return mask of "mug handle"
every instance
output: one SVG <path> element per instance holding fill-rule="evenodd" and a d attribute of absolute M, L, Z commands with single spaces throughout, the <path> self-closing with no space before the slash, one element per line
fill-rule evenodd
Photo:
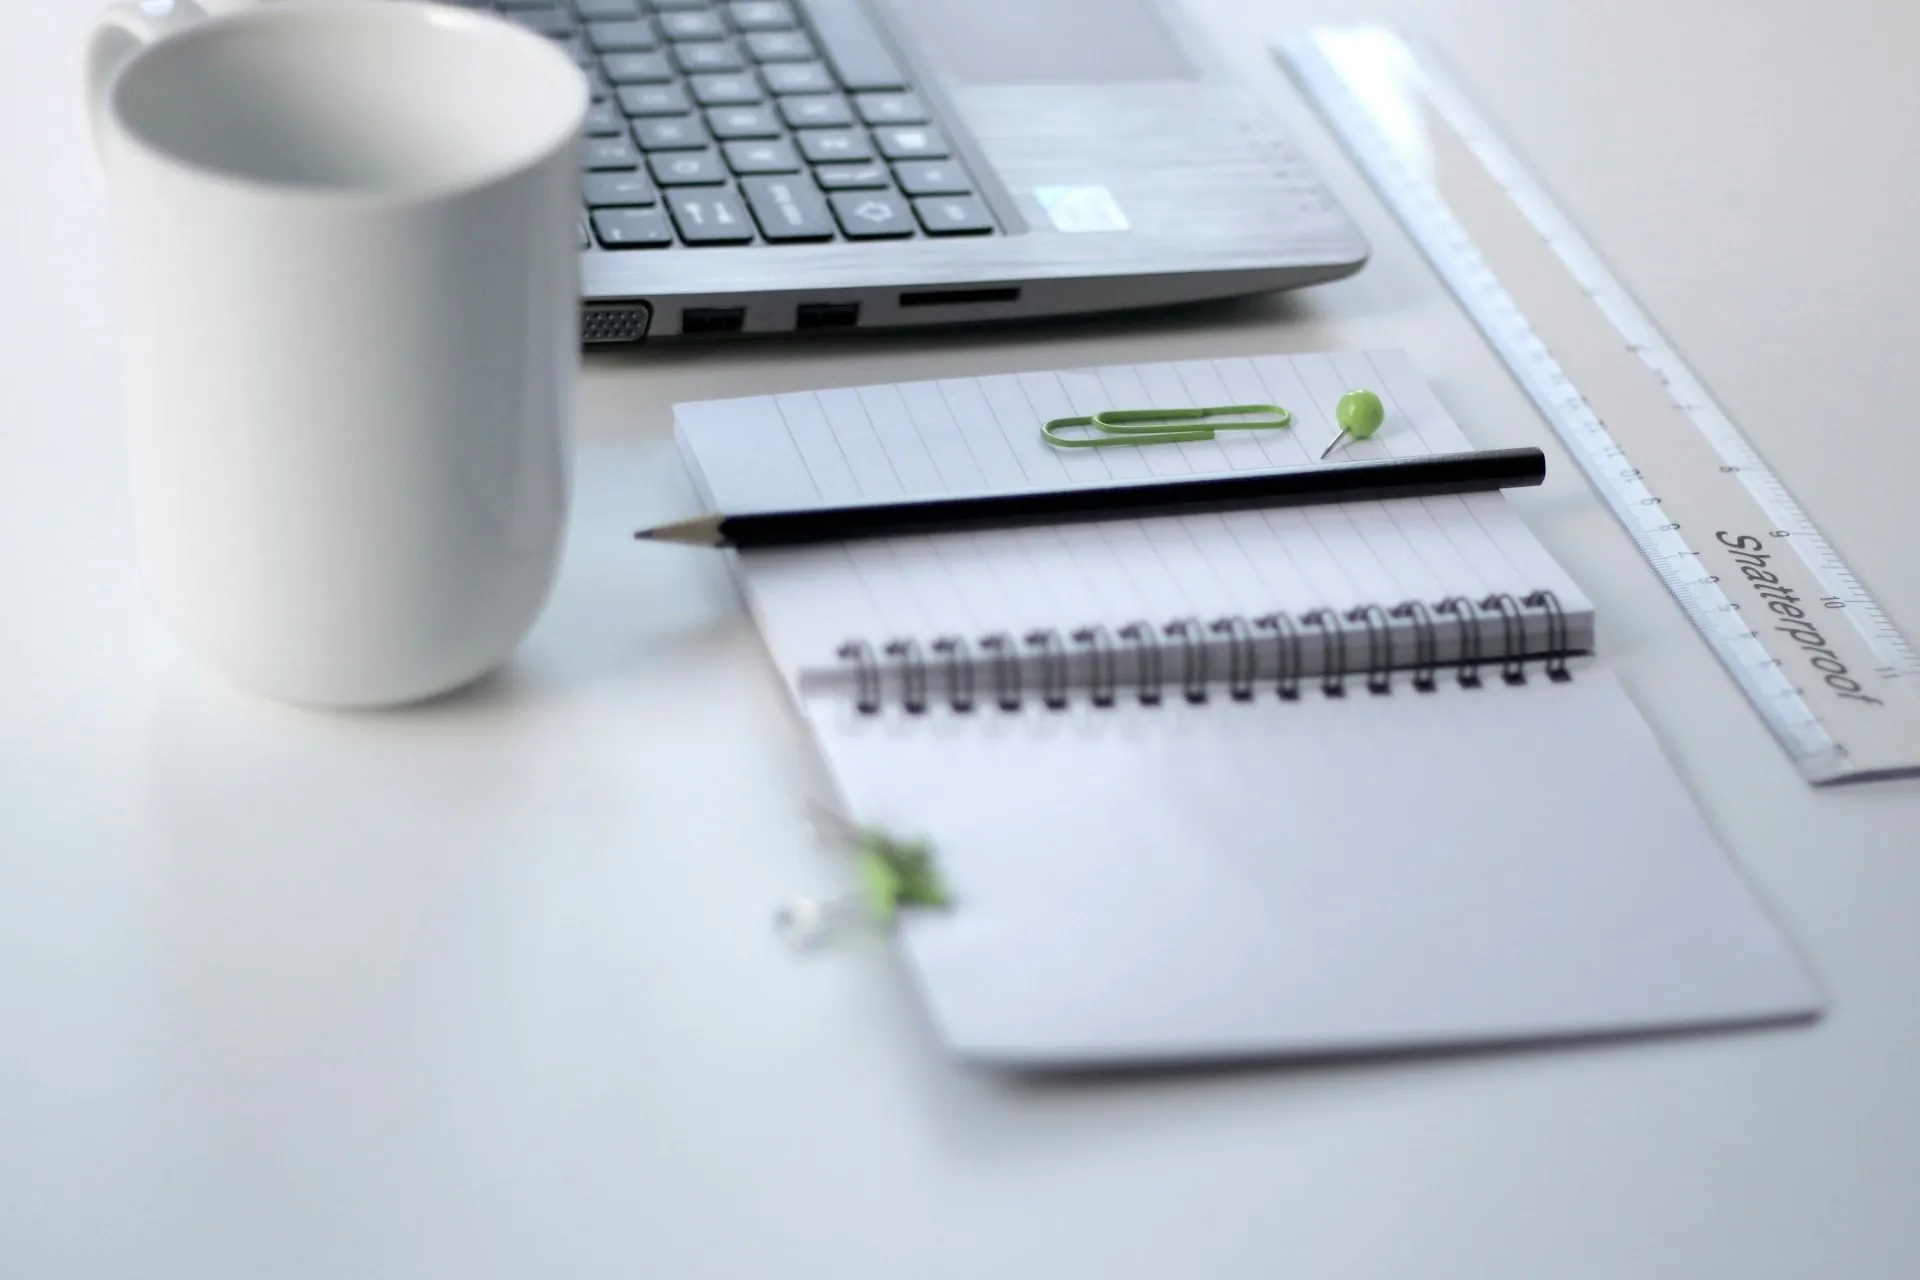
<path fill-rule="evenodd" d="M 107 8 L 96 20 L 85 50 L 85 93 L 96 153 L 100 155 L 108 93 L 118 72 L 135 55 L 153 42 L 186 28 L 207 15 L 195 0 L 137 0 Z"/>

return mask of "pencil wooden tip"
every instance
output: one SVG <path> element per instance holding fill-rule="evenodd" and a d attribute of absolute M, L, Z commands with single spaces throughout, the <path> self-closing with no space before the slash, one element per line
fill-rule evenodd
<path fill-rule="evenodd" d="M 717 516 L 703 516 L 683 521 L 665 524 L 638 531 L 634 535 L 636 539 L 685 545 L 714 547 L 725 545 L 720 530 L 721 518 Z"/>

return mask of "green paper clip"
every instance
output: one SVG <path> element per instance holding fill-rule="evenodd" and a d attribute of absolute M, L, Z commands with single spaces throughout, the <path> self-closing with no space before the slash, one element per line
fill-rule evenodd
<path fill-rule="evenodd" d="M 1122 410 L 1107 410 L 1088 416 L 1054 418 L 1040 428 L 1045 441 L 1058 448 L 1092 448 L 1190 442 L 1212 440 L 1218 431 L 1282 429 L 1291 426 L 1292 416 L 1286 409 L 1269 403 L 1186 408 Z M 1076 428 L 1092 428 L 1090 435 L 1069 435 L 1063 433 Z M 1261 415 L 1250 420 L 1212 421 L 1241 415 Z"/>

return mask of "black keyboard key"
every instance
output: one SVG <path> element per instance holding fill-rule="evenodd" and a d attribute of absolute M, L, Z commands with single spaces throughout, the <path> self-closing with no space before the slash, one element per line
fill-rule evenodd
<path fill-rule="evenodd" d="M 734 27 L 743 32 L 764 31 L 789 31 L 797 28 L 797 19 L 791 5 L 782 0 L 735 0 L 727 6 Z"/>
<path fill-rule="evenodd" d="M 637 144 L 646 151 L 662 151 L 702 149 L 711 141 L 700 119 L 689 117 L 660 117 L 635 120 L 632 124 L 632 135 Z"/>
<path fill-rule="evenodd" d="M 573 0 L 574 11 L 582 21 L 635 19 L 641 15 L 639 0 Z"/>
<path fill-rule="evenodd" d="M 970 180 L 960 166 L 951 161 L 905 161 L 894 166 L 894 172 L 902 190 L 910 196 L 965 195 L 972 192 Z"/>
<path fill-rule="evenodd" d="M 673 46 L 673 55 L 676 63 L 682 71 L 690 75 L 720 72 L 736 72 L 744 70 L 747 64 L 730 42 L 714 42 L 680 43 Z"/>
<path fill-rule="evenodd" d="M 851 239 L 897 238 L 912 235 L 914 228 L 914 221 L 903 196 L 891 191 L 850 191 L 833 193 L 828 197 L 835 216 L 845 234 Z"/>
<path fill-rule="evenodd" d="M 736 194 L 726 190 L 675 190 L 667 193 L 668 204 L 682 240 L 689 245 L 749 244 L 754 238 L 750 217 Z"/>
<path fill-rule="evenodd" d="M 620 113 L 610 101 L 593 102 L 586 113 L 585 132 L 588 136 L 616 136 L 626 131 L 626 122 Z"/>
<path fill-rule="evenodd" d="M 626 52 L 606 54 L 601 60 L 601 65 L 610 81 L 618 85 L 637 84 L 670 84 L 675 77 L 663 54 L 656 52 Z"/>
<path fill-rule="evenodd" d="M 872 159 L 873 153 L 866 134 L 860 130 L 806 130 L 795 135 L 802 152 L 811 163 L 838 163 Z"/>
<path fill-rule="evenodd" d="M 556 40 L 555 43 L 584 71 L 594 66 L 594 56 L 579 36 L 575 35 Z"/>
<path fill-rule="evenodd" d="M 594 49 L 600 52 L 651 51 L 658 48 L 659 40 L 651 24 L 642 18 L 612 21 L 594 21 L 587 25 L 587 38 Z"/>
<path fill-rule="evenodd" d="M 583 182 L 585 201 L 592 208 L 647 206 L 657 202 L 657 191 L 647 176 L 637 171 L 624 172 L 592 173 L 585 175 Z"/>
<path fill-rule="evenodd" d="M 824 200 L 804 177 L 750 177 L 742 180 L 741 187 L 764 237 L 771 242 L 786 242 L 828 240 L 833 237 L 833 222 Z"/>
<path fill-rule="evenodd" d="M 882 156 L 891 160 L 944 158 L 949 154 L 945 140 L 937 130 L 924 126 L 876 128 L 873 132 L 874 141 Z"/>
<path fill-rule="evenodd" d="M 728 165 L 736 175 L 797 173 L 802 166 L 790 143 L 783 139 L 768 141 L 735 141 L 723 143 L 722 149 Z"/>
<path fill-rule="evenodd" d="M 630 170 L 638 167 L 639 155 L 627 137 L 589 138 L 582 145 L 582 166 L 590 171 Z"/>
<path fill-rule="evenodd" d="M 722 139 L 750 139 L 782 137 L 782 130 L 769 109 L 763 106 L 743 106 L 710 109 L 707 113 L 707 122 L 713 136 Z"/>
<path fill-rule="evenodd" d="M 763 66 L 760 73 L 769 91 L 775 95 L 824 94 L 832 93 L 836 86 L 824 65 L 818 62 L 778 63 Z"/>
<path fill-rule="evenodd" d="M 692 108 L 684 89 L 678 84 L 657 85 L 626 85 L 618 89 L 617 98 L 622 111 L 627 117 L 650 117 L 688 114 Z"/>
<path fill-rule="evenodd" d="M 727 27 L 719 14 L 704 10 L 690 10 L 683 12 L 662 12 L 658 19 L 661 32 L 668 40 L 683 41 L 722 40 L 728 35 Z"/>
<path fill-rule="evenodd" d="M 870 93 L 858 95 L 856 102 L 862 120 L 869 125 L 904 125 L 929 123 L 929 117 L 919 98 L 912 93 L 892 93 L 880 94 Z"/>
<path fill-rule="evenodd" d="M 837 96 L 807 95 L 781 99 L 777 105 L 782 117 L 789 126 L 796 129 L 817 128 L 840 128 L 852 122 L 851 110 L 845 100 Z"/>
<path fill-rule="evenodd" d="M 764 100 L 757 82 L 752 76 L 740 74 L 711 74 L 695 76 L 689 80 L 689 86 L 695 100 L 703 106 L 754 105 Z"/>
<path fill-rule="evenodd" d="M 759 63 L 812 60 L 817 56 L 812 42 L 802 33 L 796 32 L 752 32 L 746 35 L 744 43 L 750 56 Z"/>
<path fill-rule="evenodd" d="M 930 235 L 984 234 L 993 231 L 993 222 L 984 205 L 979 199 L 969 196 L 935 196 L 916 199 L 912 203 L 921 224 Z"/>
<path fill-rule="evenodd" d="M 602 246 L 611 249 L 653 248 L 664 247 L 673 243 L 672 232 L 666 218 L 659 210 L 626 208 L 596 210 L 592 215 L 595 232 Z"/>
<path fill-rule="evenodd" d="M 819 186 L 828 190 L 885 189 L 889 184 L 888 166 L 878 163 L 841 165 L 822 165 L 814 168 L 814 177 Z"/>
<path fill-rule="evenodd" d="M 886 47 L 872 27 L 857 0 L 801 0 L 801 4 L 819 44 L 843 87 L 850 91 L 894 91 L 908 88 L 905 80 Z M 1007 37 L 1017 39 L 1017 33 Z"/>
<path fill-rule="evenodd" d="M 660 13 L 677 11 L 705 10 L 711 8 L 711 0 L 650 0 L 650 5 L 653 10 Z"/>
<path fill-rule="evenodd" d="M 507 20 L 543 36 L 558 38 L 570 35 L 574 29 L 572 20 L 564 11 L 550 7 L 543 8 L 510 10 L 503 15 Z"/>
<path fill-rule="evenodd" d="M 712 151 L 693 152 L 662 152 L 647 156 L 648 168 L 657 184 L 663 187 L 711 185 L 724 183 L 726 175 L 718 156 Z"/>

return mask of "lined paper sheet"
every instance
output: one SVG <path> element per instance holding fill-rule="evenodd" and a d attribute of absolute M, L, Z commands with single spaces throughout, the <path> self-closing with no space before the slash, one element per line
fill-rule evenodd
<path fill-rule="evenodd" d="M 743 555 L 748 592 L 771 649 L 788 675 L 825 662 L 848 637 L 967 635 L 1241 615 L 1417 600 L 1554 590 L 1578 632 L 1590 629 L 1590 605 L 1497 493 L 890 539 Z M 1366 385 L 1381 394 L 1388 420 L 1376 437 L 1347 447 L 1351 460 L 1458 452 L 1472 448 L 1403 352 L 1365 352 L 1192 361 L 931 381 L 677 405 L 681 444 L 714 508 L 724 511 L 903 497 L 1105 484 L 1114 480 L 1309 465 L 1336 435 L 1330 409 L 1346 389 Z M 1048 419 L 1114 408 L 1185 407 L 1225 403 L 1274 403 L 1294 414 L 1289 430 L 1229 433 L 1206 443 L 1062 451 L 1044 442 L 1038 427 Z"/>
<path fill-rule="evenodd" d="M 938 1033 L 953 1052 L 999 1065 L 1055 1067 L 1371 1050 L 1777 1020 L 1811 1015 L 1822 1001 L 1806 969 L 1718 845 L 1618 684 L 1589 664 L 1567 682 L 1444 684 L 1431 695 L 1119 706 L 973 715 L 854 715 L 839 698 L 809 709 L 847 811 L 886 829 L 926 833 L 936 844 L 953 908 L 903 916 L 900 938 Z"/>

